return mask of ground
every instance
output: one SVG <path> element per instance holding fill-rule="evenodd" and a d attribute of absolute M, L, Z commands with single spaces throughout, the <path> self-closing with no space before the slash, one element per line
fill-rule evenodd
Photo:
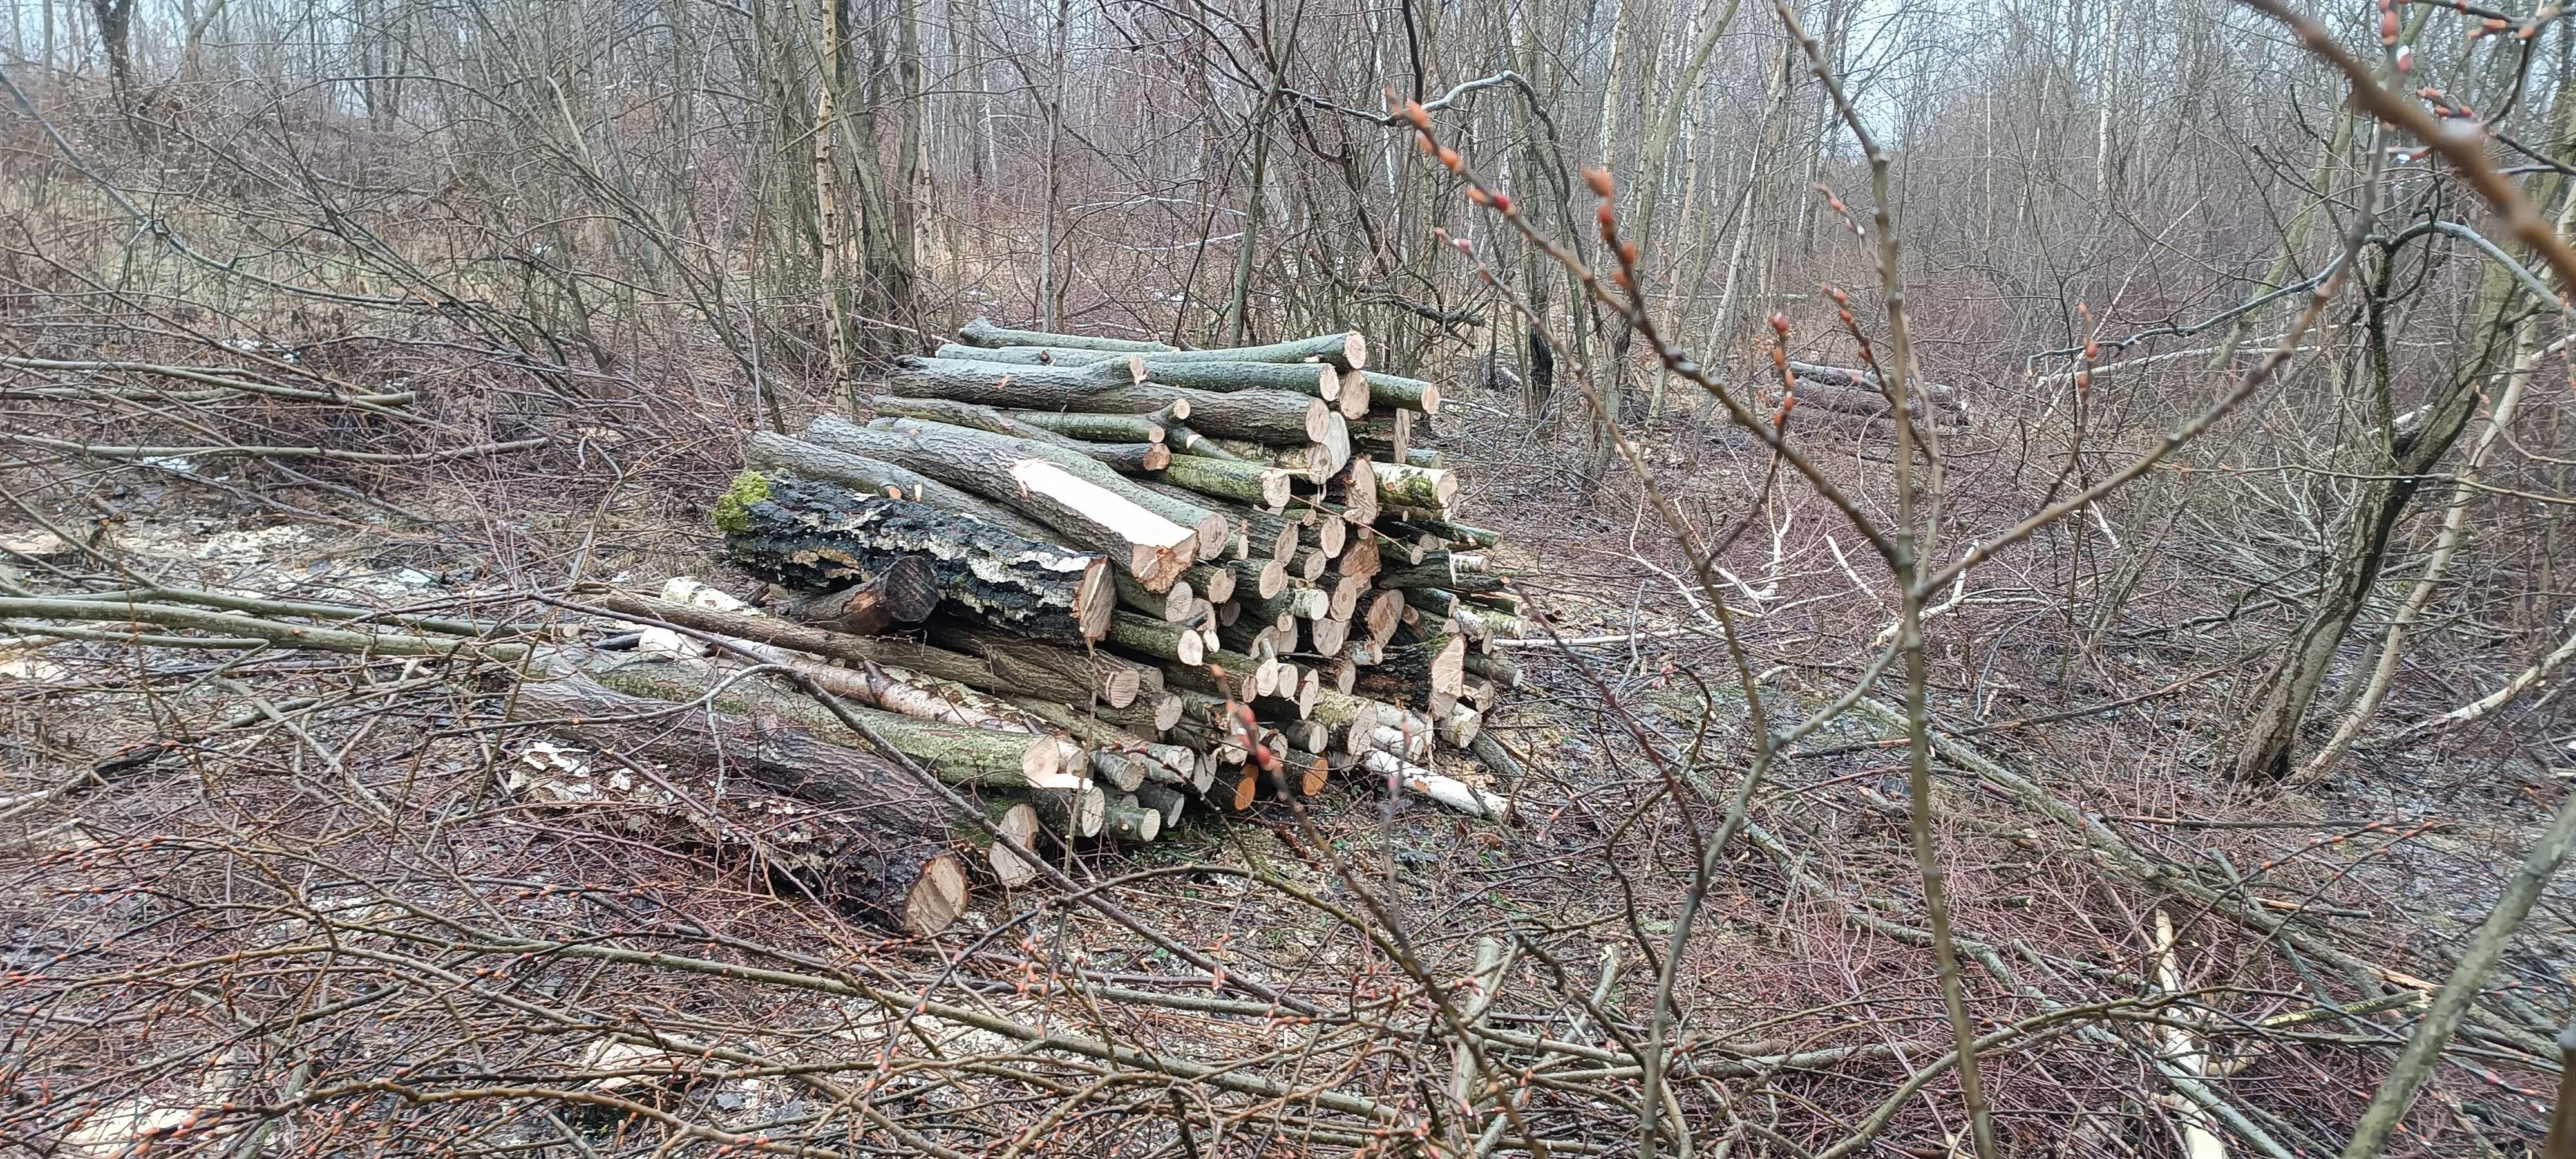
<path fill-rule="evenodd" d="M 1624 642 L 1515 648 L 1532 679 L 1486 726 L 1521 760 L 1513 824 L 1489 825 L 1347 783 L 1308 803 L 1193 817 L 1154 845 L 1059 850 L 1063 870 L 1117 903 L 1126 920 L 1037 890 L 979 889 L 968 921 L 937 939 L 907 939 L 778 888 L 739 852 L 663 848 L 511 799 L 505 771 L 546 729 L 502 720 L 503 674 L 276 650 L 252 654 L 11 638 L 0 655 L 11 1044 L 1 1137 L 70 1154 L 116 1155 L 142 1124 L 183 1128 L 166 1142 L 212 1155 L 254 1132 L 293 1152 L 709 1149 L 767 1136 L 1000 1150 L 1015 1131 L 1074 1153 L 1291 1152 L 1350 1145 L 1352 1121 L 1202 1084 L 1138 1094 L 1062 1053 L 1026 1047 L 1009 1027 L 1099 1037 L 1361 1095 L 1450 1131 L 1432 1096 L 1456 1064 L 1429 993 L 1463 984 L 1488 938 L 1510 948 L 1488 1019 L 1504 1029 L 1588 1042 L 1636 1041 L 1701 849 L 1748 765 L 1747 701 L 1687 569 L 1631 475 L 1569 504 L 1565 446 L 1468 391 L 1438 442 L 1464 461 L 1468 519 L 1508 530 L 1503 552 L 1555 638 L 1637 634 Z M 2165 1154 L 2192 1121 L 2155 1024 L 2186 1028 L 2221 1096 L 2290 1153 L 2334 1151 L 2409 1025 L 2410 987 L 2439 981 L 2566 783 L 2516 732 L 2412 741 L 2377 732 L 2324 785 L 2287 792 L 2214 776 L 2258 622 L 2189 627 L 2203 610 L 2175 558 L 2090 634 L 2054 545 L 1980 569 L 1933 631 L 1938 834 L 1980 1026 L 2021 1029 L 1985 1065 L 2012 1154 Z M 1686 1120 L 1699 1135 L 1785 1155 L 1834 1144 L 1949 1048 L 1905 826 L 1906 786 L 1890 686 L 1794 745 L 1710 879 L 1676 983 Z M 393 497 L 433 527 L 335 493 L 188 464 L 110 471 L 37 513 L 155 583 L 545 622 L 594 638 L 619 626 L 576 610 L 584 581 L 651 589 L 671 575 L 725 577 L 704 522 L 725 466 L 710 446 L 661 479 L 608 482 L 580 455 L 542 464 L 563 487 L 451 475 Z M 1852 539 L 1813 504 L 1774 498 L 1721 562 L 1773 728 L 1830 704 L 1871 655 L 1891 611 Z M 2545 1034 L 2569 1012 L 2571 898 L 2555 890 L 2533 916 L 2405 1144 L 2427 1154 L 2509 1153 L 2536 1141 L 2548 1115 Z M 1643 437 L 1654 479 L 1707 536 L 1738 519 L 1766 466 L 1749 441 L 1673 415 Z M 1527 1113 L 1568 1147 L 1633 1144 L 1634 1072 L 1531 1085 Z M 1891 1109 L 1879 1145 L 1930 1155 L 1956 1144 L 1954 1079 Z M 1186 954 L 1335 1013 L 1311 1024 L 1225 1005 Z M 97 562 L 13 520 L 0 538 L 70 573 Z M 2055 1007 L 2133 1004 L 2093 1038 L 2047 1024 Z M 1964 521 L 2009 504 L 2003 480 L 1962 471 Z M 2384 999 L 2374 1013 L 2267 1025 L 2287 1012 Z M 889 994 L 927 995 L 1007 1022 L 923 1013 Z M 837 1106 L 796 1074 L 827 1074 L 850 1101 Z"/>

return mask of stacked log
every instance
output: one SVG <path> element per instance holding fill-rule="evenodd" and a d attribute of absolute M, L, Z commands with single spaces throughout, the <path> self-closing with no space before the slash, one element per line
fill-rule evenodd
<path fill-rule="evenodd" d="M 1334 774 L 1490 818 L 1508 811 L 1502 796 L 1433 768 L 1437 746 L 1465 750 L 1516 673 L 1493 644 L 1520 631 L 1520 607 L 1488 553 L 1500 536 L 1457 519 L 1458 476 L 1409 452 L 1411 419 L 1442 407 L 1436 384 L 1369 369 L 1366 339 L 1342 333 L 1234 350 L 1181 350 L 1153 343 L 1007 329 L 979 319 L 933 357 L 897 360 L 869 420 L 820 417 L 795 436 L 763 433 L 749 440 L 745 470 L 714 507 L 730 560 L 773 587 L 768 614 L 676 587 L 659 599 L 612 592 L 603 605 L 724 642 L 670 645 L 681 661 L 736 675 L 701 713 L 773 723 L 806 739 L 862 741 L 773 683 L 776 668 L 825 688 L 884 742 L 1026 834 L 1061 841 L 1155 841 L 1197 809 L 1232 810 L 1319 793 Z M 640 666 L 599 678 L 611 693 L 685 701 L 709 694 L 705 671 L 657 678 Z M 994 882 L 1024 882 L 1032 867 L 973 825 L 966 862 Z"/>

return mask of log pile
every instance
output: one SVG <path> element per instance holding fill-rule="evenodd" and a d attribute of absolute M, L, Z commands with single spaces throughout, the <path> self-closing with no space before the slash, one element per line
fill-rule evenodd
<path fill-rule="evenodd" d="M 986 805 L 1015 840 L 1151 842 L 1195 809 L 1230 811 L 1318 793 L 1336 776 L 1498 819 L 1510 804 L 1491 789 L 1433 770 L 1435 747 L 1472 747 L 1484 715 L 1520 676 L 1493 645 L 1522 631 L 1521 605 L 1488 555 L 1499 534 L 1457 519 L 1458 477 L 1410 442 L 1413 421 L 1441 409 L 1436 384 L 1370 370 L 1365 338 L 1345 333 L 1235 350 L 1180 350 L 1159 344 L 1005 329 L 979 319 L 933 357 L 898 359 L 866 422 L 825 415 L 793 437 L 765 432 L 748 440 L 745 468 L 713 510 L 731 562 L 773 586 L 764 612 L 679 580 L 658 599 L 611 593 L 605 606 L 725 642 L 644 641 L 709 671 L 736 670 L 703 717 L 767 721 L 802 738 L 830 741 L 847 729 L 770 680 L 780 668 L 820 684 L 907 758 Z M 687 701 L 707 695 L 705 672 L 673 678 L 637 664 L 599 678 L 608 694 Z M 977 826 L 967 863 L 987 878 L 1016 885 L 1033 869 Z M 776 772 L 754 762 L 754 780 L 801 800 L 833 800 Z M 900 874 L 874 869 L 889 903 Z"/>

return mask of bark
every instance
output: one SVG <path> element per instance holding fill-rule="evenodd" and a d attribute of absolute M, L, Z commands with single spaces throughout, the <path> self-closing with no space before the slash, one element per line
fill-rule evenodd
<path fill-rule="evenodd" d="M 1067 541 L 1107 556 L 1111 563 L 1154 589 L 1168 587 L 1199 555 L 1199 534 L 1146 506 L 1083 477 L 1041 453 L 1042 445 L 948 427 L 915 424 L 917 429 L 901 431 L 870 430 L 826 415 L 808 429 L 808 439 L 841 449 L 870 453 L 1008 506 L 1053 529 Z"/>
<path fill-rule="evenodd" d="M 717 524 L 726 534 L 728 556 L 755 574 L 794 589 L 825 590 L 854 581 L 867 585 L 887 576 L 904 560 L 926 565 L 942 599 L 993 624 L 1034 637 L 1080 642 L 1099 639 L 1116 602 L 1109 568 L 1099 558 L 1028 539 L 906 500 L 862 496 L 841 486 L 746 472 L 717 506 Z"/>
<path fill-rule="evenodd" d="M 513 710 L 518 717 L 571 717 L 580 723 L 553 727 L 593 746 L 676 764 L 725 768 L 781 793 L 831 810 L 850 823 L 843 840 L 820 864 L 827 898 L 847 901 L 882 924 L 924 934 L 937 933 L 957 917 L 965 893 L 948 852 L 949 825 L 943 804 L 907 774 L 874 756 L 835 745 L 801 728 L 759 725 L 741 716 L 617 692 L 583 676 L 521 683 Z"/>
<path fill-rule="evenodd" d="M 1025 538 L 1045 540 L 1053 534 L 1047 527 L 1007 507 L 890 463 L 777 433 L 757 432 L 750 436 L 744 452 L 746 466 L 765 471 L 777 471 L 813 480 L 835 483 L 861 491 L 909 499 L 980 520 Z"/>
<path fill-rule="evenodd" d="M 977 347 L 1048 346 L 1104 351 L 1149 352 L 1171 352 L 1174 348 L 1158 342 L 1061 334 L 1004 328 L 994 324 L 989 317 L 978 317 L 959 329 L 960 341 Z"/>

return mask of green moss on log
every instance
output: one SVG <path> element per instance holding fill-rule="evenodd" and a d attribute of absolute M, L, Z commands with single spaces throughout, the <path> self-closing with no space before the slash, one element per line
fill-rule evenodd
<path fill-rule="evenodd" d="M 731 534 L 746 532 L 751 525 L 750 508 L 771 498 L 771 489 L 768 477 L 762 471 L 746 470 L 737 475 L 723 495 L 718 498 L 713 507 L 713 523 L 718 530 Z"/>

